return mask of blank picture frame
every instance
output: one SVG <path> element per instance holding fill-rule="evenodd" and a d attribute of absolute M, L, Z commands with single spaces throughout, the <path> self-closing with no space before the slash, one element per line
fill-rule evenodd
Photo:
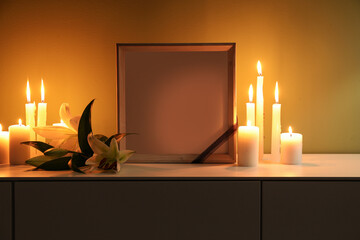
<path fill-rule="evenodd" d="M 137 133 L 124 138 L 120 143 L 120 149 L 130 149 L 137 152 L 129 159 L 129 162 L 154 163 L 190 163 L 205 149 L 231 126 L 236 122 L 236 114 L 235 57 L 235 43 L 226 43 L 166 44 L 123 44 L 117 43 L 117 114 L 118 132 L 125 133 Z M 206 159 L 205 163 L 234 163 L 236 158 L 236 143 L 234 135 Z"/>

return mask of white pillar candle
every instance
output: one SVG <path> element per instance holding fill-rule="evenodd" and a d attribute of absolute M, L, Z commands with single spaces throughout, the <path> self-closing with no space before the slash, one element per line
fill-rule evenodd
<path fill-rule="evenodd" d="M 282 133 L 281 136 L 281 163 L 284 164 L 296 165 L 301 164 L 302 160 L 302 135 L 298 133 L 292 133 L 292 130 L 290 126 L 289 128 L 289 133 Z"/>
<path fill-rule="evenodd" d="M 260 61 L 258 61 L 257 66 L 258 73 L 259 75 L 257 78 L 257 82 L 256 103 L 256 125 L 259 129 L 259 160 L 263 160 L 264 146 L 264 108 L 263 87 L 263 81 L 262 70 Z"/>
<path fill-rule="evenodd" d="M 25 164 L 25 162 L 30 156 L 30 147 L 25 145 L 21 144 L 21 142 L 29 141 L 30 139 L 30 126 L 26 126 L 22 125 L 21 119 L 19 119 L 19 125 L 13 125 L 9 127 L 9 146 L 10 164 L 12 165 Z"/>
<path fill-rule="evenodd" d="M 35 121 L 36 107 L 35 102 L 33 103 L 31 103 L 30 90 L 29 84 L 29 80 L 27 80 L 27 102 L 25 106 L 26 108 L 26 125 L 30 127 L 30 141 L 36 141 L 36 135 L 33 129 L 36 125 L 35 126 Z M 36 149 L 31 149 L 30 152 L 30 156 L 33 157 L 37 155 L 37 153 Z"/>
<path fill-rule="evenodd" d="M 274 162 L 279 163 L 281 158 L 280 151 L 280 146 L 281 140 L 280 136 L 281 132 L 281 104 L 279 104 L 279 99 L 278 82 L 276 82 L 275 93 L 275 99 L 276 103 L 272 105 L 272 129 L 271 150 L 271 161 Z"/>
<path fill-rule="evenodd" d="M 37 126 L 40 127 L 46 126 L 47 114 L 47 103 L 44 102 L 45 94 L 43 79 L 41 79 L 41 101 L 42 102 L 38 103 L 38 111 L 37 118 L 38 118 L 37 122 Z M 42 136 L 37 135 L 37 140 L 45 142 L 45 138 L 41 137 Z"/>
<path fill-rule="evenodd" d="M 2 131 L 2 126 L 0 123 L 0 164 L 9 164 L 9 132 L 7 131 Z"/>
<path fill-rule="evenodd" d="M 240 126 L 238 129 L 238 160 L 237 164 L 240 166 L 256 167 L 258 165 L 259 157 L 259 128 L 255 126 L 251 126 L 250 122 L 249 121 L 247 126 Z"/>
<path fill-rule="evenodd" d="M 249 88 L 249 101 L 250 102 L 246 103 L 246 114 L 247 122 L 249 121 L 253 124 L 255 124 L 255 103 L 251 102 L 253 101 L 253 90 L 252 83 Z"/>

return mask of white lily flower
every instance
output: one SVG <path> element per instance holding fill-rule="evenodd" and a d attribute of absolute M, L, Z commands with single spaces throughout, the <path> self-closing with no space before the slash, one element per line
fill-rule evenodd
<path fill-rule="evenodd" d="M 37 134 L 45 138 L 50 140 L 50 144 L 59 147 L 69 150 L 76 151 L 79 149 L 77 136 L 79 135 L 77 131 L 80 119 L 80 116 L 71 117 L 69 103 L 63 103 L 60 108 L 59 112 L 60 118 L 65 124 L 67 126 L 53 126 L 35 127 L 34 130 Z"/>
<path fill-rule="evenodd" d="M 120 173 L 121 164 L 126 162 L 129 158 L 134 152 L 135 151 L 127 150 L 120 150 L 117 142 L 115 138 L 111 139 L 110 146 L 108 146 L 103 142 L 98 139 L 92 134 L 92 133 L 88 135 L 88 142 L 94 153 L 92 157 L 91 157 L 86 161 L 86 165 L 91 165 L 93 169 L 98 166 L 99 166 L 100 161 L 105 160 L 105 164 L 109 166 L 116 163 L 116 171 Z"/>

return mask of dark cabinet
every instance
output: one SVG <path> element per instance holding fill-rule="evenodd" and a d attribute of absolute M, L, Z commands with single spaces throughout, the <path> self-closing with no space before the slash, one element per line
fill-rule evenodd
<path fill-rule="evenodd" d="M 138 240 L 203 240 L 261 240 L 317 240 L 360 239 L 360 182 L 347 180 L 339 181 L 273 180 L 202 180 L 197 180 L 113 180 L 28 181 L 4 182 L 0 183 L 0 240 L 61 240 L 65 239 L 110 240 L 115 239 Z"/>
<path fill-rule="evenodd" d="M 1 182 L 0 185 L 0 239 L 3 240 L 11 240 L 12 238 L 12 200 L 11 187 L 11 183 L 7 182 Z"/>
<path fill-rule="evenodd" d="M 233 239 L 260 240 L 260 181 L 71 181 L 55 182 L 15 182 L 15 218 L 16 240 L 36 240 L 91 239 L 108 240 L 115 239 L 138 240 L 192 240 L 206 240 Z"/>
<path fill-rule="evenodd" d="M 316 240 L 360 239 L 360 182 L 342 181 L 271 181 L 267 182 L 265 181 L 262 186 L 262 239 L 265 240 Z"/>

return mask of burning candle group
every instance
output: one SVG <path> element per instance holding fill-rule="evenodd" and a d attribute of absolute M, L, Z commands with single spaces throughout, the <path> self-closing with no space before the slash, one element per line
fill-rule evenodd
<path fill-rule="evenodd" d="M 21 144 L 21 142 L 29 141 L 33 141 L 37 140 L 37 137 L 33 129 L 36 125 L 36 106 L 35 102 L 31 103 L 31 97 L 29 80 L 28 79 L 26 92 L 27 98 L 27 103 L 25 104 L 26 118 L 26 125 L 22 125 L 22 121 L 20 118 L 18 125 L 14 125 L 10 126 L 8 132 L 2 131 L 2 127 L 0 123 L 0 163 L 5 164 L 9 164 L 13 165 L 24 164 L 26 160 L 30 157 L 35 157 L 37 154 L 36 150 L 27 146 Z M 46 118 L 47 106 L 44 100 L 44 86 L 42 78 L 41 81 L 41 103 L 38 104 L 37 126 L 46 126 Z M 38 140 L 43 141 L 39 136 Z"/>
<path fill-rule="evenodd" d="M 253 86 L 250 84 L 249 93 L 249 103 L 246 103 L 246 110 L 247 126 L 240 126 L 238 129 L 238 159 L 237 164 L 241 166 L 257 166 L 258 162 L 263 159 L 264 147 L 264 112 L 263 79 L 260 60 L 257 65 L 259 76 L 257 77 L 256 96 L 256 105 L 253 101 Z M 34 157 L 38 154 L 35 149 L 19 144 L 25 141 L 36 141 L 34 140 L 45 141 L 42 137 L 36 135 L 33 129 L 36 125 L 36 104 L 31 102 L 29 79 L 27 82 L 27 103 L 25 104 L 26 116 L 26 125 L 23 125 L 21 119 L 19 119 L 19 124 L 10 126 L 8 132 L 2 131 L 2 127 L 0 123 L 0 163 L 20 164 L 24 164 L 26 159 L 30 157 Z M 275 92 L 275 102 L 272 107 L 272 126 L 271 149 L 271 162 L 280 162 L 284 164 L 301 164 L 302 156 L 302 135 L 298 133 L 292 133 L 291 127 L 289 127 L 289 133 L 281 133 L 281 105 L 279 102 L 279 95 L 278 84 L 276 81 Z M 47 105 L 44 101 L 45 95 L 43 80 L 41 78 L 41 101 L 38 105 L 37 120 L 37 126 L 46 126 L 47 110 Z M 65 123 L 60 123 L 61 127 Z"/>
<path fill-rule="evenodd" d="M 253 88 L 250 84 L 249 93 L 249 103 L 246 103 L 246 112 L 247 126 L 240 126 L 238 129 L 238 156 L 237 165 L 252 167 L 257 166 L 259 161 L 263 160 L 264 146 L 264 109 L 263 86 L 263 79 L 261 65 L 260 61 L 258 61 L 257 66 L 259 76 L 257 77 L 256 100 L 256 106 L 253 102 Z M 271 161 L 276 163 L 280 162 L 284 164 L 301 164 L 302 156 L 302 135 L 298 133 L 292 133 L 291 127 L 289 127 L 289 133 L 281 133 L 281 104 L 279 104 L 279 97 L 278 82 L 276 82 L 275 91 L 275 102 L 272 107 L 272 126 L 271 149 Z"/>

